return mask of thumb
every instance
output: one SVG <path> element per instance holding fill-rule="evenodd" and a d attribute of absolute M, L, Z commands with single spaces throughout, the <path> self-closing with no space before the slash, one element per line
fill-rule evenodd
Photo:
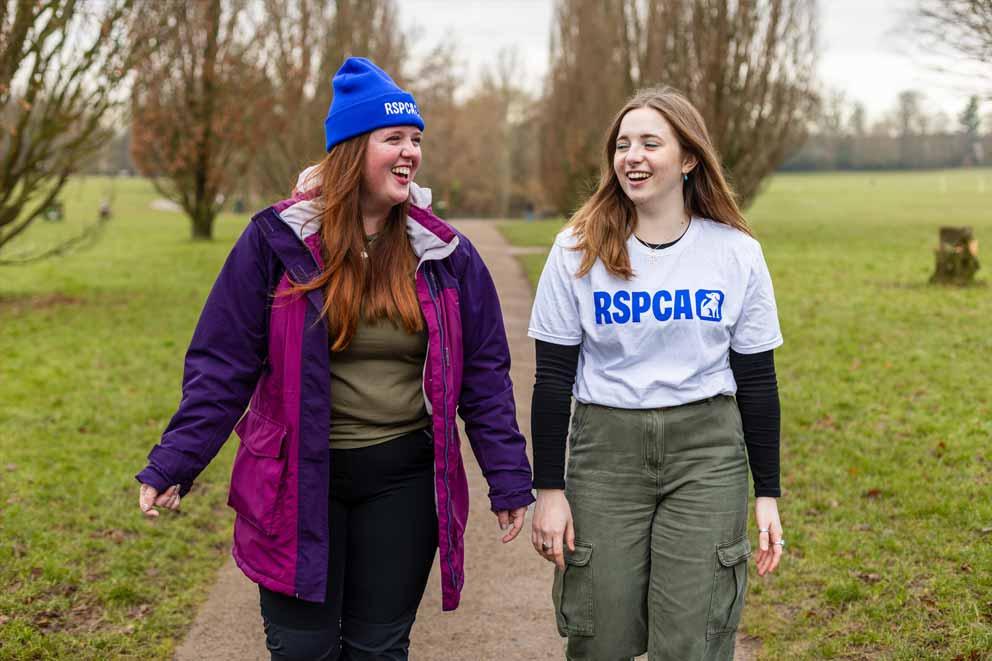
<path fill-rule="evenodd" d="M 139 500 L 139 508 L 148 516 L 157 516 L 158 512 L 154 509 L 153 505 L 158 495 L 158 491 L 150 485 L 142 484 L 140 489 Z"/>
<path fill-rule="evenodd" d="M 565 534 L 565 540 L 567 544 L 570 551 L 573 552 L 575 551 L 575 535 L 573 522 L 571 518 L 569 518 L 566 523 Z"/>

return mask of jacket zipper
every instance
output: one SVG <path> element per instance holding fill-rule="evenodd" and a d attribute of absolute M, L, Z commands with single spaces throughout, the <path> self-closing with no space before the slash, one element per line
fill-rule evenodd
<path fill-rule="evenodd" d="M 448 548 L 447 560 L 454 590 L 457 590 L 458 579 L 453 564 L 451 555 L 453 546 L 452 537 L 452 522 L 453 512 L 451 506 L 450 486 L 448 479 L 448 445 L 450 436 L 447 412 L 447 372 L 449 365 L 449 352 L 446 344 L 438 286 L 432 268 L 425 268 L 425 274 L 427 278 L 428 288 L 435 310 L 440 338 L 443 365 L 442 374 L 442 416 L 444 439 L 444 473 L 443 478 L 447 500 L 447 526 Z"/>

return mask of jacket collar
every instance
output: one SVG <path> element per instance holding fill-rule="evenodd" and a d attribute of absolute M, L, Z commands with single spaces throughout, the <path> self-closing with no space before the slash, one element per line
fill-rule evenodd
<path fill-rule="evenodd" d="M 449 256 L 459 245 L 459 237 L 450 226 L 431 213 L 432 192 L 411 182 L 410 210 L 406 220 L 407 233 L 412 247 L 421 264 L 426 261 L 443 259 Z M 316 166 L 310 166 L 299 175 L 292 197 L 275 204 L 272 208 L 303 242 L 319 230 L 320 192 Z"/>

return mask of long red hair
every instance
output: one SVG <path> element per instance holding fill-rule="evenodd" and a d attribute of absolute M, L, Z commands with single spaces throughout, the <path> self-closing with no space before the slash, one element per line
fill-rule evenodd
<path fill-rule="evenodd" d="M 321 313 L 327 320 L 332 351 L 342 351 L 350 344 L 360 319 L 372 322 L 388 320 L 411 334 L 423 330 L 423 321 L 414 286 L 414 278 L 417 260 L 406 234 L 406 219 L 410 201 L 394 206 L 376 240 L 367 246 L 360 209 L 360 202 L 363 189 L 362 173 L 369 137 L 366 133 L 335 145 L 319 164 L 315 174 L 320 180 L 320 212 L 312 221 L 319 222 L 324 268 L 318 276 L 306 283 L 294 283 L 287 295 L 302 294 L 315 289 L 323 289 L 324 305 Z"/>

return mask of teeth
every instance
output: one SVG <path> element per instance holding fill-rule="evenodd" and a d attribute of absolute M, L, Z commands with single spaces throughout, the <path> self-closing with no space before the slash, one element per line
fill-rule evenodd
<path fill-rule="evenodd" d="M 391 171 L 395 174 L 400 176 L 409 177 L 411 169 L 407 166 L 400 166 L 394 167 Z"/>
<path fill-rule="evenodd" d="M 632 172 L 627 174 L 627 178 L 633 180 L 642 180 L 647 178 L 651 176 L 651 173 L 641 172 Z"/>

